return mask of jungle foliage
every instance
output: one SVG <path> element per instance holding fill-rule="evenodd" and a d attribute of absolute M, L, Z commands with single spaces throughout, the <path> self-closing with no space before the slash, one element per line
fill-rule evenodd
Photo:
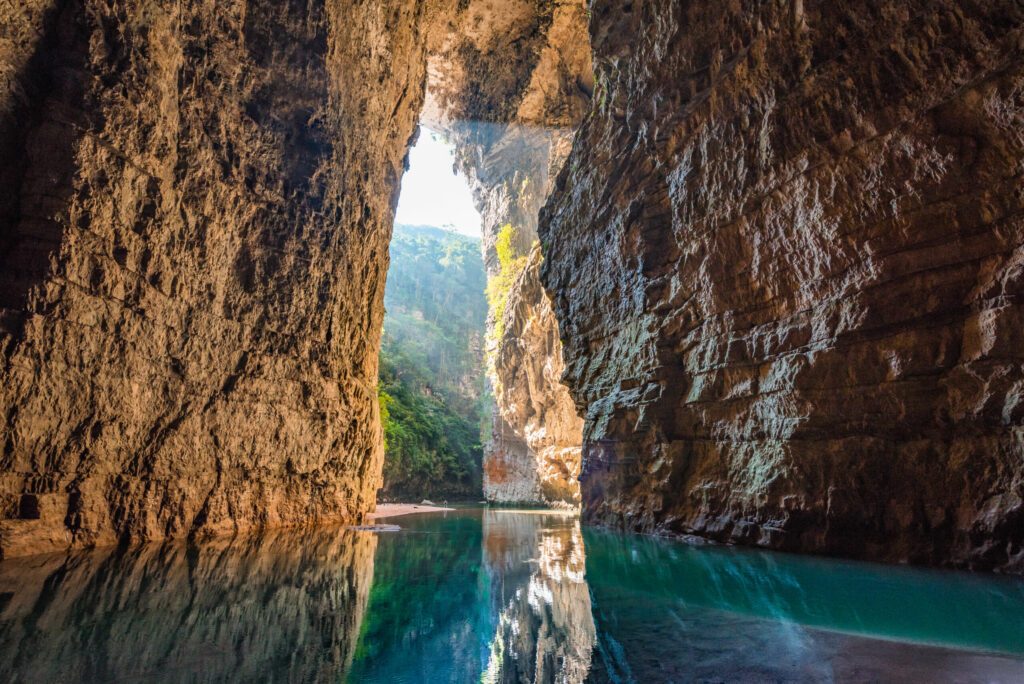
<path fill-rule="evenodd" d="M 483 349 L 487 304 L 484 294 L 486 279 L 478 240 L 434 227 L 396 225 L 391 247 L 391 261 L 385 297 L 386 311 L 380 365 L 379 396 L 386 451 L 383 495 L 385 499 L 474 498 L 481 490 L 481 425 L 483 421 Z"/>

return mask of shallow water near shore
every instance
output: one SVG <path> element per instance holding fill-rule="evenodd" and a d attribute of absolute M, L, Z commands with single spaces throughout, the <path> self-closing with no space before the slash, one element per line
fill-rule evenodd
<path fill-rule="evenodd" d="M 696 547 L 677 542 L 582 528 L 576 518 L 559 512 L 469 509 L 381 520 L 402 527 L 389 535 L 351 530 L 284 531 L 197 544 L 165 544 L 0 562 L 0 677 L 5 681 L 221 681 L 486 682 L 841 681 L 1024 682 L 1024 581 L 1012 578 L 912 569 L 721 547 Z"/>

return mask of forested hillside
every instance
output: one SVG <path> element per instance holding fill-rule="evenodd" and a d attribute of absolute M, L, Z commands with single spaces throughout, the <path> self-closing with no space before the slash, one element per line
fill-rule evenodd
<path fill-rule="evenodd" d="M 484 329 L 487 312 L 485 294 L 486 280 L 478 240 L 434 227 L 396 225 L 390 250 L 391 258 L 385 297 L 386 310 L 380 369 L 380 398 L 386 450 L 383 499 L 474 498 L 481 492 L 481 443 Z"/>

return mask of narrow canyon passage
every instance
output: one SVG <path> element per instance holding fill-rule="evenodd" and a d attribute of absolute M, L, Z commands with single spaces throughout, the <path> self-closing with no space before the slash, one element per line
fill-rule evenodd
<path fill-rule="evenodd" d="M 135 596 L 134 575 L 157 567 L 178 594 L 192 591 L 189 572 L 218 567 L 218 547 L 276 590 L 298 577 L 338 598 L 330 653 L 309 666 L 331 672 L 375 672 L 358 645 L 360 629 L 381 629 L 370 650 L 391 644 L 385 632 L 431 621 L 407 616 L 381 627 L 370 587 L 400 592 L 387 567 L 453 551 L 410 543 L 409 556 L 359 529 L 381 500 L 486 500 L 492 508 L 408 523 L 433 535 L 451 522 L 479 554 L 465 564 L 480 622 L 455 621 L 474 678 L 513 652 L 535 655 L 534 670 L 624 681 L 684 676 L 657 667 L 673 641 L 648 645 L 628 626 L 647 605 L 678 640 L 711 631 L 706 677 L 734 655 L 729 631 L 789 659 L 768 664 L 767 677 L 820 657 L 838 669 L 806 675 L 823 682 L 873 649 L 880 639 L 939 645 L 968 679 L 1021 659 L 1016 643 L 906 606 L 914 625 L 881 624 L 861 643 L 842 639 L 855 598 L 841 600 L 824 625 L 786 602 L 821 596 L 817 563 L 768 551 L 1015 575 L 1024 573 L 1024 12 L 1020 0 L 729 0 L 273 0 L 28 0 L 0 4 L 0 568 L 21 568 L 0 595 L 0 616 L 35 639 L 31 616 L 44 612 L 63 573 L 99 587 L 107 576 Z M 479 240 L 395 221 L 409 164 L 434 134 L 479 218 Z M 1021 580 L 986 577 L 974 595 L 966 574 L 922 575 L 840 564 L 826 566 L 865 591 L 924 586 L 1012 631 Z M 347 573 L 338 584 L 281 529 L 337 532 L 312 543 Z M 749 549 L 701 549 L 605 535 L 597 527 Z M 579 511 L 566 517 L 498 519 L 501 504 Z M 928 655 L 906 646 L 906 671 L 930 675 Z M 731 616 L 675 619 L 688 601 Z M 288 620 L 289 607 L 272 606 L 247 617 Z M 246 588 L 226 575 L 217 580 L 247 606 Z M 504 578 L 524 595 L 484 596 Z M 201 595 L 223 619 L 236 608 Z M 579 620 L 544 611 L 562 601 Z M 784 631 L 763 640 L 759 620 Z"/>
<path fill-rule="evenodd" d="M 385 447 L 383 499 L 449 499 L 579 508 L 582 422 L 561 378 L 563 366 L 558 328 L 549 297 L 539 283 L 540 247 L 536 238 L 537 208 L 549 190 L 571 130 L 510 123 L 504 126 L 460 120 L 434 120 L 437 131 L 422 125 L 403 180 L 392 241 L 386 292 L 380 395 Z"/>
<path fill-rule="evenodd" d="M 482 498 L 482 466 L 485 429 L 493 409 L 485 373 L 484 353 L 488 307 L 485 291 L 488 283 L 481 251 L 481 221 L 464 175 L 454 174 L 454 149 L 442 134 L 421 127 L 418 140 L 410 152 L 409 167 L 404 177 L 392 237 L 385 298 L 385 312 L 378 393 L 385 451 L 382 488 L 377 502 L 478 501 Z"/>

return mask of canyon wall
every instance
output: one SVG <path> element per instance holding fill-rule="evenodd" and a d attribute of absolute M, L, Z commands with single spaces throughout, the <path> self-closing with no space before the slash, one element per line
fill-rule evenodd
<path fill-rule="evenodd" d="M 430 58 L 430 89 L 423 117 L 427 124 L 444 131 L 457 148 L 459 170 L 466 174 L 482 217 L 483 254 L 489 277 L 488 372 L 495 398 L 492 433 L 484 457 L 484 496 L 498 503 L 554 503 L 578 506 L 582 420 L 575 415 L 575 404 L 560 380 L 561 352 L 557 322 L 537 277 L 540 252 L 537 248 L 537 216 L 571 147 L 575 129 L 589 109 L 593 83 L 585 2 L 552 3 L 517 0 L 497 6 L 489 0 L 472 1 L 451 30 L 449 42 Z M 505 240 L 504 259 L 497 244 Z"/>
<path fill-rule="evenodd" d="M 580 503 L 579 475 L 581 467 L 583 422 L 567 389 L 561 382 L 564 366 L 558 325 L 549 297 L 540 284 L 539 269 L 543 260 L 540 247 L 536 245 L 525 259 L 525 266 L 512 285 L 505 310 L 501 336 L 495 342 L 493 369 L 497 407 L 501 433 L 496 433 L 485 463 L 488 478 L 486 495 L 490 500 L 523 501 L 578 507 Z M 510 430 L 525 452 L 516 463 L 525 473 L 517 479 L 501 468 L 514 452 L 501 439 Z M 531 488 L 525 493 L 524 483 Z"/>
<path fill-rule="evenodd" d="M 543 258 L 536 234 L 537 214 L 568 151 L 572 132 L 564 130 L 525 129 L 513 123 L 502 138 L 503 146 L 471 170 L 483 216 L 484 256 L 488 268 L 490 311 L 486 352 L 488 377 L 494 396 L 493 428 L 484 455 L 484 497 L 496 503 L 580 505 L 579 478 L 583 422 L 566 387 L 561 384 L 562 350 L 558 325 L 548 296 L 539 281 L 539 266 Z M 503 165 L 509 172 L 492 179 L 486 174 Z M 503 231 L 506 242 L 504 259 L 497 258 Z"/>
<path fill-rule="evenodd" d="M 549 188 L 554 147 L 563 159 L 591 87 L 583 3 L 391 0 L 384 2 L 194 0 L 170 6 L 154 1 L 35 0 L 0 5 L 0 184 L 0 292 L 0 555 L 9 556 L 79 546 L 228 532 L 256 526 L 359 519 L 374 505 L 382 458 L 376 388 L 387 245 L 404 162 L 431 81 L 434 95 L 428 108 L 449 122 L 491 222 L 490 264 L 498 221 L 521 224 L 515 250 L 524 256 L 535 240 L 537 211 Z"/>
<path fill-rule="evenodd" d="M 360 519 L 374 504 L 382 459 L 376 390 L 384 279 L 393 211 L 405 157 L 421 109 L 431 8 L 415 2 L 234 1 L 35 0 L 0 4 L 0 182 L 0 469 L 0 553 L 6 556 L 84 545 L 224 532 L 260 525 Z"/>
<path fill-rule="evenodd" d="M 591 25 L 597 83 L 594 114 L 586 120 L 541 219 L 542 280 L 554 297 L 566 362 L 565 380 L 585 415 L 582 497 L 586 520 L 644 531 L 684 534 L 781 549 L 1024 572 L 1024 367 L 1024 6 L 1011 0 L 971 3 L 937 0 L 703 2 L 594 0 Z"/>
<path fill-rule="evenodd" d="M 360 519 L 374 504 L 382 459 L 376 390 L 387 246 L 403 162 L 431 82 L 425 115 L 451 135 L 485 218 L 484 257 L 491 277 L 510 276 L 492 318 L 491 358 L 498 407 L 484 485 L 492 501 L 581 502 L 589 521 L 784 549 L 1024 572 L 1024 190 L 1024 10 L 1018 2 L 768 0 L 581 2 L 196 0 L 170 5 L 152 0 L 28 0 L 0 4 L 0 443 L 0 555 L 11 556 L 84 545 L 214 534 L 265 525 Z M 582 493 L 575 490 L 583 437 Z"/>

